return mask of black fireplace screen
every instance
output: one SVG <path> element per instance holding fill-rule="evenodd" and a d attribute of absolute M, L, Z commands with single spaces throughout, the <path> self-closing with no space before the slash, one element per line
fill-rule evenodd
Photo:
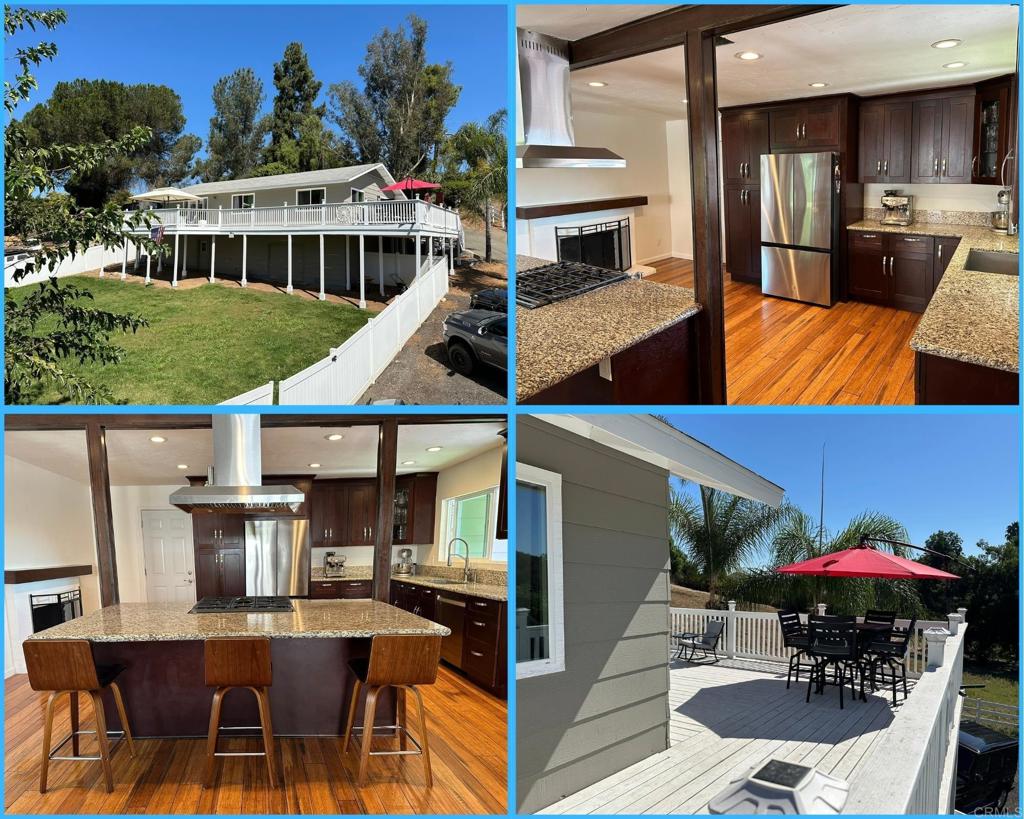
<path fill-rule="evenodd" d="M 571 261 L 621 271 L 627 270 L 631 265 L 629 219 L 577 227 L 556 228 L 558 261 Z"/>
<path fill-rule="evenodd" d="M 40 594 L 30 595 L 30 603 L 32 611 L 33 633 L 38 632 L 78 617 L 82 616 L 82 607 L 80 590 L 52 594 Z"/>

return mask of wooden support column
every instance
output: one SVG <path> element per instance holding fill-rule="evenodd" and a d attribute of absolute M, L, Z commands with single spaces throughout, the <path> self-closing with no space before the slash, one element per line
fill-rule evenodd
<path fill-rule="evenodd" d="M 92 507 L 101 605 L 105 607 L 119 603 L 119 596 L 113 524 L 111 506 L 109 474 L 105 436 L 105 429 L 98 420 L 91 420 L 86 427 L 86 435 Z"/>
<path fill-rule="evenodd" d="M 365 289 L 365 236 L 360 233 L 359 238 L 359 306 L 362 310 L 366 308 Z"/>
<path fill-rule="evenodd" d="M 325 287 L 325 238 L 324 234 L 319 234 L 319 263 L 320 283 L 319 300 L 326 300 Z"/>
<path fill-rule="evenodd" d="M 177 287 L 178 283 L 179 250 L 179 235 L 176 231 L 175 235 L 174 246 L 173 273 L 172 271 L 172 287 Z"/>
<path fill-rule="evenodd" d="M 397 420 L 389 418 L 382 421 L 379 427 L 377 454 L 377 502 L 376 529 L 374 535 L 374 599 L 389 603 L 395 489 L 397 462 L 397 445 L 398 427 Z"/>
<path fill-rule="evenodd" d="M 209 280 L 211 284 L 215 282 L 215 267 L 216 245 L 216 234 L 213 234 L 211 238 L 211 263 Z"/>
<path fill-rule="evenodd" d="M 286 290 L 289 294 L 293 292 L 293 255 L 292 234 L 287 234 L 287 286 Z"/>
<path fill-rule="evenodd" d="M 717 84 L 714 33 L 693 29 L 687 33 L 685 49 L 691 167 L 691 194 L 693 219 L 695 299 L 703 308 L 694 319 L 696 326 L 695 358 L 698 402 L 704 404 L 726 404 L 726 378 L 724 295 L 720 237 L 719 160 L 717 134 Z"/>
<path fill-rule="evenodd" d="M 242 272 L 241 287 L 247 287 L 247 234 L 242 235 L 243 240 L 242 257 Z"/>

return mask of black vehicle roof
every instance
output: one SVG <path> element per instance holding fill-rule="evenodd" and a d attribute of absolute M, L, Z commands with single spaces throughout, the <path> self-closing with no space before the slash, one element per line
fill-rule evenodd
<path fill-rule="evenodd" d="M 977 753 L 985 753 L 1017 746 L 1018 740 L 993 729 L 973 721 L 961 721 L 959 729 L 959 744 Z"/>

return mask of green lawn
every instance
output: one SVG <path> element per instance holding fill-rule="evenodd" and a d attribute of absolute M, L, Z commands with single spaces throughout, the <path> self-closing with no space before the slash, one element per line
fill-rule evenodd
<path fill-rule="evenodd" d="M 178 290 L 81 277 L 70 277 L 66 281 L 85 287 L 95 296 L 94 305 L 108 311 L 137 313 L 147 319 L 150 325 L 134 335 L 120 335 L 112 338 L 126 353 L 121 363 L 109 366 L 72 362 L 72 366 L 94 383 L 106 385 L 120 404 L 215 404 L 272 380 L 279 381 L 318 361 L 364 325 L 372 314 L 348 305 L 307 300 L 279 293 L 266 293 L 214 285 Z M 36 396 L 29 396 L 27 403 L 62 403 L 60 395 L 48 388 Z"/>

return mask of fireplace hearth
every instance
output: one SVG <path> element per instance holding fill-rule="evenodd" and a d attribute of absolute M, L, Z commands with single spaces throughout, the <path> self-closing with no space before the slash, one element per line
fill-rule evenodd
<path fill-rule="evenodd" d="M 31 610 L 33 634 L 76 618 L 82 615 L 81 592 L 78 590 L 48 594 L 33 594 L 29 595 Z"/>
<path fill-rule="evenodd" d="M 576 262 L 612 270 L 624 271 L 629 269 L 632 263 L 631 256 L 629 219 L 619 220 L 572 227 L 555 227 L 558 261 Z"/>

